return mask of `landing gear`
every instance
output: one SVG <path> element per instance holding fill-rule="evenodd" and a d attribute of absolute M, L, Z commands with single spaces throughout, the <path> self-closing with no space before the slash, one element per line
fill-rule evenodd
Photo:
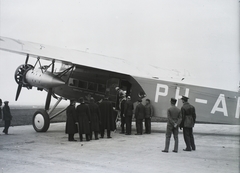
<path fill-rule="evenodd" d="M 50 123 L 50 121 L 48 113 L 44 110 L 39 110 L 37 111 L 36 111 L 33 117 L 33 126 L 36 132 L 46 132 L 48 130 Z"/>
<path fill-rule="evenodd" d="M 43 109 L 37 110 L 33 116 L 33 121 L 32 119 L 33 126 L 36 132 L 46 132 L 48 129 L 50 125 L 50 120 L 51 120 L 59 115 L 65 111 L 66 111 L 67 107 L 59 111 L 54 114 L 53 113 L 53 112 L 57 106 L 61 101 L 64 98 L 60 97 L 59 97 L 57 101 L 53 107 L 49 110 L 47 111 Z"/>

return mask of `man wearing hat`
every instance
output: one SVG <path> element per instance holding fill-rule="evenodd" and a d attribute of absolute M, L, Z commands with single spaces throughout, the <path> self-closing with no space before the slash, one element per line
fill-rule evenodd
<path fill-rule="evenodd" d="M 144 116 L 145 120 L 145 124 L 144 122 L 145 126 L 145 133 L 147 134 L 151 134 L 151 118 L 153 117 L 154 111 L 153 107 L 150 102 L 150 99 L 146 99 L 145 110 L 145 118 Z"/>
<path fill-rule="evenodd" d="M 10 108 L 8 104 L 9 103 L 8 101 L 4 101 L 5 106 L 4 104 L 3 109 L 3 120 L 5 123 L 5 127 L 3 131 L 3 133 L 8 134 L 8 130 L 10 126 L 12 118 L 11 111 L 10 113 Z"/>
<path fill-rule="evenodd" d="M 195 122 L 196 118 L 195 107 L 188 103 L 188 100 L 189 98 L 185 96 L 182 96 L 181 101 L 182 99 L 183 105 L 181 109 L 182 119 L 182 121 L 180 125 L 180 129 L 183 128 L 183 132 L 184 140 L 186 144 L 186 149 L 182 149 L 185 151 L 187 151 L 196 150 L 193 133 L 193 129 Z"/>
<path fill-rule="evenodd" d="M 131 102 L 131 98 L 129 95 L 127 98 L 126 104 L 125 102 L 124 112 L 126 123 L 126 135 L 131 135 L 132 117 L 133 115 L 133 110 L 134 108 L 132 100 Z"/>
<path fill-rule="evenodd" d="M 120 111 L 121 125 L 121 130 L 120 134 L 125 134 L 125 126 L 126 122 L 125 118 L 124 111 L 125 104 L 127 99 L 126 100 L 126 96 L 123 96 L 122 100 L 121 98 L 120 101 L 119 105 Z"/>
<path fill-rule="evenodd" d="M 167 124 L 166 134 L 165 149 L 161 151 L 164 152 L 168 152 L 170 143 L 171 134 L 173 133 L 174 138 L 175 142 L 174 148 L 173 152 L 178 152 L 178 127 L 180 124 L 182 119 L 181 114 L 181 113 L 180 109 L 175 106 L 175 105 L 177 101 L 175 98 L 171 98 L 170 104 L 171 102 L 171 107 L 168 109 L 167 114 L 168 119 Z"/>
<path fill-rule="evenodd" d="M 108 99 L 108 95 L 105 95 L 104 99 L 103 100 L 99 105 L 100 112 L 101 116 L 101 138 L 104 138 L 104 133 L 106 128 L 107 132 L 107 138 L 112 138 L 111 135 L 111 131 L 115 130 L 114 127 L 113 113 L 113 109 L 112 102 Z"/>
<path fill-rule="evenodd" d="M 137 134 L 135 135 L 142 135 L 143 131 L 143 120 L 145 116 L 145 108 L 143 104 L 142 105 L 142 101 L 140 98 L 138 101 L 138 105 L 136 107 L 135 112 L 135 116 L 136 122 Z"/>
<path fill-rule="evenodd" d="M 79 100 L 80 105 L 78 105 L 76 109 L 76 113 L 78 120 L 78 131 L 79 133 L 80 143 L 83 139 L 83 135 L 84 133 L 86 137 L 86 141 L 90 141 L 90 117 L 91 117 L 89 108 L 87 104 L 86 105 L 83 97 L 80 97 Z"/>

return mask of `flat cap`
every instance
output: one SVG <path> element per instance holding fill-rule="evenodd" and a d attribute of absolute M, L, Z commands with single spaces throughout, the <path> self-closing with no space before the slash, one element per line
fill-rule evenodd
<path fill-rule="evenodd" d="M 182 96 L 181 100 L 188 101 L 189 98 L 185 96 Z"/>
<path fill-rule="evenodd" d="M 174 98 L 171 98 L 171 103 L 175 103 L 174 104 L 178 101 Z"/>

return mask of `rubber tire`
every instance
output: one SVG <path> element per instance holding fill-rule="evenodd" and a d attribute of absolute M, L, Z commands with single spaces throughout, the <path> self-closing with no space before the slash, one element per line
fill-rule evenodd
<path fill-rule="evenodd" d="M 36 132 L 46 132 L 48 129 L 50 125 L 50 121 L 48 113 L 45 110 L 41 109 L 39 110 L 38 110 L 34 113 L 32 121 L 33 125 L 33 129 L 34 128 Z"/>

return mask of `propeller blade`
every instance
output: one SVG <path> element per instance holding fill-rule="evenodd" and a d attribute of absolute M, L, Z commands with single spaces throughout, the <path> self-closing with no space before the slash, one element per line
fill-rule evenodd
<path fill-rule="evenodd" d="M 17 90 L 16 94 L 15 101 L 17 101 L 20 94 L 22 88 L 22 84 L 19 84 Z"/>
<path fill-rule="evenodd" d="M 48 94 L 46 100 L 45 106 L 45 110 L 49 110 L 50 105 L 51 101 L 52 92 L 52 88 L 50 88 L 48 92 Z"/>

